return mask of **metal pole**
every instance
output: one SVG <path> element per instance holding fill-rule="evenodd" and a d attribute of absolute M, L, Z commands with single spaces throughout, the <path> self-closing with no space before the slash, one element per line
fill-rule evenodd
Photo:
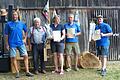
<path fill-rule="evenodd" d="M 12 15 L 13 5 L 9 5 L 8 10 L 8 21 L 12 21 Z"/>
<path fill-rule="evenodd" d="M 4 57 L 4 26 L 5 20 L 5 16 L 1 16 L 2 29 L 2 57 Z"/>

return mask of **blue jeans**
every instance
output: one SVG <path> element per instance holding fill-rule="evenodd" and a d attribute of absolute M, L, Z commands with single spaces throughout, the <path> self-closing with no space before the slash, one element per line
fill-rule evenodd
<path fill-rule="evenodd" d="M 108 57 L 109 53 L 109 46 L 98 46 L 97 49 L 97 53 L 98 57 L 99 55 L 104 57 Z"/>
<path fill-rule="evenodd" d="M 37 71 L 39 70 L 39 63 L 41 67 L 41 71 L 45 69 L 44 55 L 44 44 L 42 43 L 40 44 L 32 44 L 32 50 L 33 58 L 34 70 Z"/>

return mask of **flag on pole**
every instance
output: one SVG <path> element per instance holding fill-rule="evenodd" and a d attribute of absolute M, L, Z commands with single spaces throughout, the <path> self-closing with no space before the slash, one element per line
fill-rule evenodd
<path fill-rule="evenodd" d="M 43 9 L 42 14 L 44 17 L 44 22 L 43 20 L 44 24 L 44 25 L 46 29 L 46 34 L 47 40 L 53 37 L 52 36 L 50 29 L 51 31 L 50 24 L 50 20 L 49 7 L 49 0 L 47 2 L 47 3 Z M 47 48 L 44 48 L 44 61 L 47 61 Z M 48 43 L 44 43 L 47 45 L 48 47 Z M 49 45 L 50 45 L 50 44 L 49 43 Z"/>
<path fill-rule="evenodd" d="M 56 16 L 57 16 L 56 10 L 54 8 L 52 19 Z"/>
<path fill-rule="evenodd" d="M 42 15 L 44 19 L 43 22 L 46 29 L 47 37 L 47 39 L 51 39 L 52 37 L 52 31 L 50 27 L 50 19 L 49 6 L 49 0 L 48 0 L 46 5 L 45 6 L 42 11 Z"/>
<path fill-rule="evenodd" d="M 74 21 L 79 27 L 80 25 L 79 14 L 78 10 L 77 10 L 74 15 Z"/>
<path fill-rule="evenodd" d="M 44 17 L 49 21 L 47 22 L 50 22 L 49 11 L 49 0 L 47 2 L 47 3 L 43 9 L 42 13 Z"/>
<path fill-rule="evenodd" d="M 22 16 L 21 16 L 19 8 L 17 6 L 17 10 L 16 10 L 18 14 L 18 20 L 21 20 L 22 18 Z"/>

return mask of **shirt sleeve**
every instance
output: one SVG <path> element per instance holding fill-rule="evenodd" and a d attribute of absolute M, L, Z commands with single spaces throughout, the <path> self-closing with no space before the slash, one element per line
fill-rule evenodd
<path fill-rule="evenodd" d="M 62 24 L 61 26 L 63 31 L 65 28 Z"/>
<path fill-rule="evenodd" d="M 23 28 L 24 32 L 27 32 L 27 27 L 25 23 L 23 23 Z"/>
<path fill-rule="evenodd" d="M 77 28 L 77 32 L 81 32 L 80 25 L 79 27 L 76 23 Z"/>
<path fill-rule="evenodd" d="M 30 38 L 32 33 L 33 27 L 30 27 L 28 30 L 28 32 L 27 37 Z"/>
<path fill-rule="evenodd" d="M 32 30 L 31 26 L 29 30 L 28 28 L 28 33 L 27 37 L 30 38 L 31 36 L 31 28 Z"/>
<path fill-rule="evenodd" d="M 111 29 L 110 25 L 107 25 L 107 32 L 110 33 L 112 32 L 112 27 Z"/>

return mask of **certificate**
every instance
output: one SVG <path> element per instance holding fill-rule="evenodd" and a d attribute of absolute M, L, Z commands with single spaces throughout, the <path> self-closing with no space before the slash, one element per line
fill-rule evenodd
<path fill-rule="evenodd" d="M 56 41 L 60 41 L 61 37 L 61 35 L 60 31 L 53 31 L 53 40 Z"/>
<path fill-rule="evenodd" d="M 68 28 L 67 30 L 67 34 L 71 34 L 72 35 L 68 35 L 67 38 L 74 38 L 75 36 L 74 37 L 75 32 L 75 28 Z"/>
<path fill-rule="evenodd" d="M 99 30 L 95 30 L 93 35 L 92 38 L 94 41 L 99 40 L 101 39 L 100 30 L 99 28 Z"/>

